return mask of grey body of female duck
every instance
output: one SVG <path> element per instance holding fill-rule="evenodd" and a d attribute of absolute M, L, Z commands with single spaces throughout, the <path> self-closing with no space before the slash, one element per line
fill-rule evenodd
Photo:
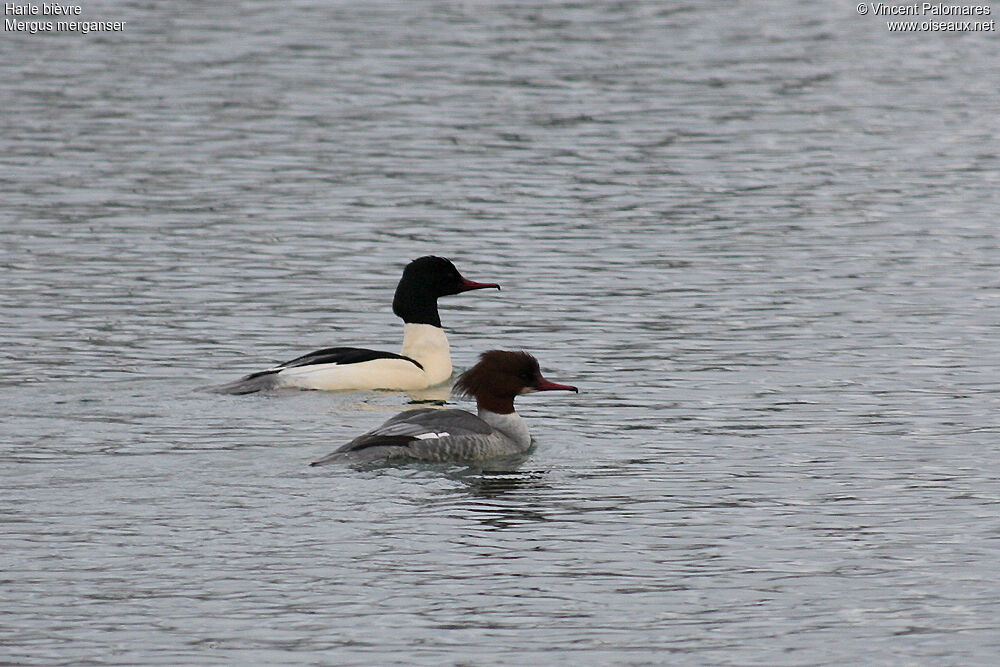
<path fill-rule="evenodd" d="M 454 461 L 473 461 L 522 454 L 531 447 L 531 439 L 526 424 L 514 409 L 514 400 L 518 395 L 540 391 L 563 390 L 577 392 L 575 387 L 551 382 L 542 377 L 537 360 L 528 353 L 493 350 L 481 355 L 480 361 L 456 381 L 455 388 L 458 392 L 476 398 L 478 415 L 456 409 L 441 410 L 428 408 L 406 411 L 353 440 L 329 455 L 313 462 L 313 466 L 339 462 L 370 462 L 395 459 L 435 462 Z"/>

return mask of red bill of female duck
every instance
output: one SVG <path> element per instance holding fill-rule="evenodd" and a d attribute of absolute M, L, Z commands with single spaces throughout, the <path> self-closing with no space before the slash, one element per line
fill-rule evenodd
<path fill-rule="evenodd" d="M 493 350 L 482 354 L 478 363 L 463 374 L 455 383 L 455 391 L 476 399 L 479 416 L 457 409 L 416 409 L 400 413 L 380 426 L 358 437 L 325 457 L 313 462 L 313 466 L 337 462 L 362 463 L 397 459 L 436 462 L 481 460 L 522 454 L 531 447 L 531 439 L 526 424 L 514 409 L 514 400 L 518 395 L 540 391 L 563 390 L 577 392 L 577 387 L 550 382 L 542 376 L 537 360 L 526 352 Z"/>
<path fill-rule="evenodd" d="M 369 390 L 378 389 L 408 391 L 432 387 L 450 380 L 452 372 L 449 344 L 440 320 L 437 305 L 437 298 L 485 288 L 501 289 L 498 284 L 473 282 L 463 277 L 450 261 L 442 257 L 424 256 L 411 262 L 405 267 L 393 299 L 393 312 L 404 321 L 404 333 L 401 353 L 396 353 L 351 347 L 331 347 L 316 351 L 212 389 L 218 393 L 243 394 L 288 387 L 319 390 Z"/>

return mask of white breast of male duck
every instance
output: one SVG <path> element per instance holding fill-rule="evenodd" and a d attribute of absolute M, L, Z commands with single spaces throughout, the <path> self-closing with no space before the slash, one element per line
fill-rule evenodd
<path fill-rule="evenodd" d="M 449 344 L 443 328 L 425 324 L 406 324 L 404 328 L 404 340 L 400 356 L 389 356 L 353 363 L 323 363 L 285 368 L 277 373 L 279 386 L 321 390 L 353 390 L 376 389 L 409 391 L 422 389 L 443 383 L 450 379 L 452 372 Z"/>

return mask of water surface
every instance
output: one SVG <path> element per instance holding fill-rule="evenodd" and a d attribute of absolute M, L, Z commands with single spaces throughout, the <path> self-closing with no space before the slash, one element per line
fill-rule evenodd
<path fill-rule="evenodd" d="M 31 664 L 269 663 L 406 664 L 756 664 L 987 663 L 1000 651 L 1000 519 L 998 231 L 1000 103 L 995 86 L 997 34 L 890 34 L 877 18 L 809 2 L 326 3 L 87 3 L 84 18 L 129 21 L 120 35 L 5 35 L 0 45 L 0 185 L 2 189 L 0 376 L 3 660 Z M 198 389 L 329 344 L 398 348 L 402 331 L 389 306 L 404 263 L 429 252 L 449 256 L 470 279 L 501 282 L 502 293 L 470 293 L 441 301 L 458 370 L 496 346 L 532 350 L 549 378 L 581 387 L 580 395 L 543 394 L 519 399 L 538 446 L 524 463 L 504 469 L 413 466 L 363 471 L 306 465 L 408 405 L 410 396 L 374 392 L 217 396 Z"/>

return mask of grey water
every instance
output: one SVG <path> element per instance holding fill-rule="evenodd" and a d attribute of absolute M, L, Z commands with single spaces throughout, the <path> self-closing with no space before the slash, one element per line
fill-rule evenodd
<path fill-rule="evenodd" d="M 0 662 L 24 664 L 643 664 L 986 664 L 1000 652 L 1000 225 L 1000 110 L 997 32 L 889 32 L 883 18 L 858 15 L 854 2 L 247 2 L 87 2 L 81 20 L 126 20 L 124 31 L 83 34 L 5 31 L 0 40 L 0 359 Z M 407 260 L 431 253 L 449 257 L 472 280 L 501 282 L 503 292 L 468 292 L 440 303 L 457 370 L 491 348 L 529 349 L 549 379 L 580 386 L 580 395 L 538 394 L 518 400 L 538 445 L 525 461 L 502 466 L 396 466 L 370 470 L 306 465 L 423 397 L 377 392 L 220 396 L 200 390 L 322 346 L 359 345 L 397 351 L 403 330 L 390 311 L 391 293 Z"/>

